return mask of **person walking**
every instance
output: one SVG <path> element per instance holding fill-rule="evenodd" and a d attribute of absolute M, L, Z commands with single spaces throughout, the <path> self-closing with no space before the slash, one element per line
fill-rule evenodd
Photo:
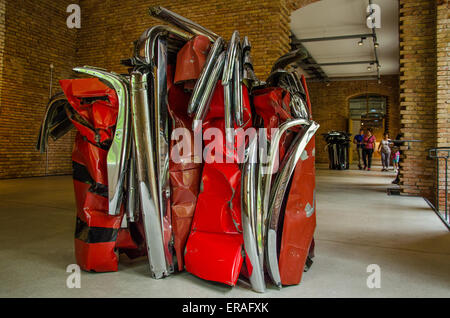
<path fill-rule="evenodd" d="M 368 128 L 367 130 L 367 134 L 364 135 L 363 142 L 363 155 L 364 169 L 367 169 L 369 172 L 371 169 L 372 158 L 375 147 L 376 138 L 375 137 L 372 133 L 372 129 Z"/>
<path fill-rule="evenodd" d="M 362 163 L 363 155 L 362 157 L 363 146 L 364 130 L 361 128 L 359 132 L 359 134 L 354 136 L 353 143 L 356 144 L 356 148 L 358 157 L 358 167 L 360 171 L 362 168 Z"/>
<path fill-rule="evenodd" d="M 397 173 L 399 169 L 399 166 L 400 152 L 398 147 L 394 146 L 393 148 L 392 163 L 393 161 L 394 172 Z"/>
<path fill-rule="evenodd" d="M 389 169 L 391 152 L 390 145 L 391 141 L 390 141 L 388 132 L 385 132 L 381 141 L 378 147 L 378 152 L 380 152 L 381 156 L 382 166 L 382 170 L 380 171 L 388 171 Z"/>

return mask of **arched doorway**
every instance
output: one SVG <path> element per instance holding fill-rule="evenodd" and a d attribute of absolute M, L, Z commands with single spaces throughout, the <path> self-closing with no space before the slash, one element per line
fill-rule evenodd
<path fill-rule="evenodd" d="M 372 129 L 377 141 L 377 147 L 383 136 L 383 133 L 388 130 L 389 121 L 387 117 L 388 99 L 386 96 L 378 94 L 366 93 L 367 94 L 358 95 L 348 99 L 349 115 L 349 132 L 353 136 L 359 134 L 360 128 L 366 129 L 370 128 Z M 352 147 L 352 151 L 350 153 L 350 160 L 357 158 L 356 147 Z M 374 158 L 379 158 L 380 154 L 375 151 L 374 154 Z"/>

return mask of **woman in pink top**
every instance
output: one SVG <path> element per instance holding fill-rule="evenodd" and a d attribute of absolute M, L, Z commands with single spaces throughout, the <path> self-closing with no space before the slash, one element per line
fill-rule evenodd
<path fill-rule="evenodd" d="M 375 147 L 376 138 L 375 137 L 372 133 L 372 129 L 368 128 L 367 132 L 364 136 L 363 141 L 363 155 L 364 169 L 366 169 L 370 171 L 371 167 L 372 157 Z"/>

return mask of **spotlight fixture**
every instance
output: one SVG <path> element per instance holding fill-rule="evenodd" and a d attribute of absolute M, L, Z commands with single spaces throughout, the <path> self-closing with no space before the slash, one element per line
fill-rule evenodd
<path fill-rule="evenodd" d="M 379 43 L 378 42 L 374 42 L 374 47 L 377 48 L 379 47 Z"/>
<path fill-rule="evenodd" d="M 369 71 L 373 70 L 372 69 L 371 66 L 368 66 L 367 69 Z"/>
<path fill-rule="evenodd" d="M 362 37 L 360 41 L 358 41 L 358 45 L 361 46 L 363 45 L 363 39 Z"/>

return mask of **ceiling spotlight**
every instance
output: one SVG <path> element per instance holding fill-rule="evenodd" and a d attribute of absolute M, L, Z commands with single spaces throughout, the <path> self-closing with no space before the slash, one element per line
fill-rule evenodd
<path fill-rule="evenodd" d="M 358 45 L 361 46 L 363 45 L 363 39 L 362 37 L 360 41 L 358 41 Z"/>
<path fill-rule="evenodd" d="M 379 43 L 378 42 L 374 42 L 374 47 L 377 48 L 379 47 Z"/>
<path fill-rule="evenodd" d="M 371 66 L 368 66 L 367 69 L 369 71 L 373 70 L 372 69 Z"/>

